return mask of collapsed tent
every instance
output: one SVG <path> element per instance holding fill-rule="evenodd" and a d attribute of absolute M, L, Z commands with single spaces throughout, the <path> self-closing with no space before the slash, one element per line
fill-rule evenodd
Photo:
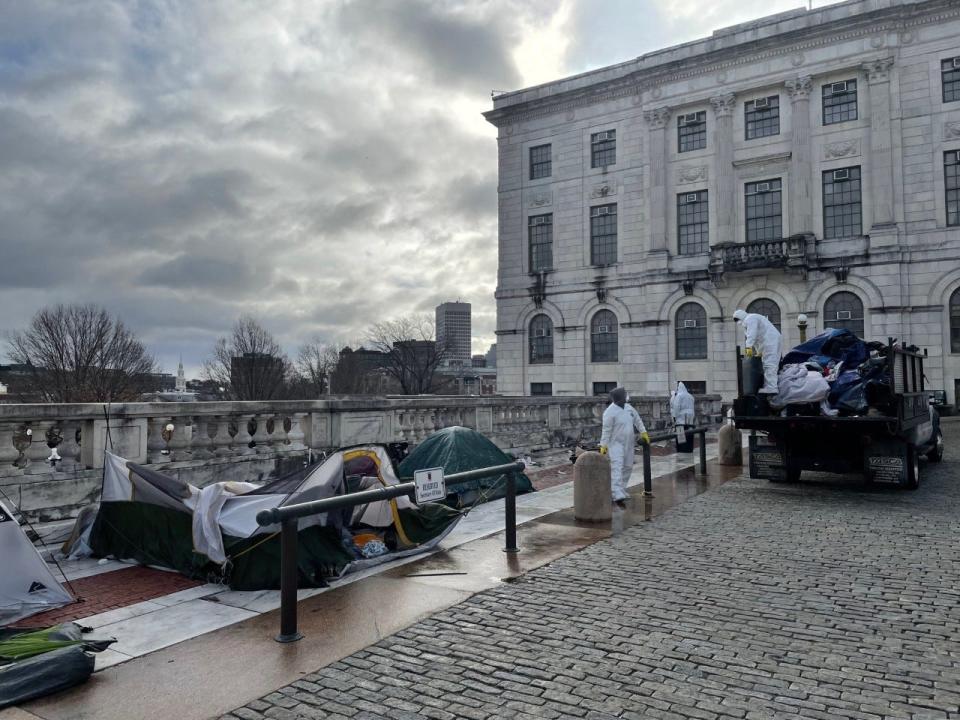
<path fill-rule="evenodd" d="M 464 427 L 452 426 L 433 433 L 400 463 L 399 469 L 403 477 L 412 477 L 415 471 L 430 468 L 442 467 L 445 475 L 509 463 L 516 460 L 497 447 L 494 443 L 477 431 Z M 448 487 L 447 504 L 457 508 L 469 507 L 477 503 L 503 497 L 506 489 L 506 475 L 495 476 L 460 483 L 454 488 Z M 533 492 L 534 488 L 526 475 L 520 474 L 516 480 L 516 494 Z"/>
<path fill-rule="evenodd" d="M 85 682 L 94 671 L 95 659 L 91 653 L 101 652 L 114 642 L 114 638 L 94 638 L 84 635 L 91 631 L 74 623 L 64 624 L 47 628 L 0 629 L 0 709 L 69 688 Z"/>
<path fill-rule="evenodd" d="M 0 502 L 0 544 L 3 560 L 3 571 L 0 575 L 0 626 L 9 625 L 23 618 L 73 602 L 73 598 L 54 576 L 34 546 L 25 534 L 7 507 Z"/>
<path fill-rule="evenodd" d="M 261 487 L 247 483 L 217 483 L 201 489 L 115 456 L 107 454 L 101 503 L 88 528 L 76 534 L 75 548 L 89 547 L 90 554 L 171 568 L 193 577 L 221 579 L 235 590 L 280 588 L 280 525 L 261 527 L 255 522 L 258 511 L 326 498 L 374 487 L 398 485 L 398 475 L 385 446 L 373 445 L 342 449 L 330 455 L 321 465 Z M 462 515 L 440 504 L 415 505 L 407 496 L 299 519 L 298 524 L 299 587 L 323 587 L 326 579 L 378 563 L 433 548 L 450 531 Z"/>

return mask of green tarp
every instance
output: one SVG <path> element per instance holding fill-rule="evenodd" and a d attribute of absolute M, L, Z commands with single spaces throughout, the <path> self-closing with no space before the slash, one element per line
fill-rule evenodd
<path fill-rule="evenodd" d="M 442 467 L 445 475 L 513 462 L 516 459 L 502 451 L 491 441 L 477 431 L 464 427 L 455 426 L 439 430 L 431 435 L 403 460 L 399 467 L 400 477 L 411 478 L 416 470 Z M 446 504 L 456 508 L 470 507 L 477 503 L 504 497 L 506 486 L 506 475 L 465 482 L 449 489 Z M 534 491 L 532 484 L 524 473 L 517 476 L 517 495 Z"/>

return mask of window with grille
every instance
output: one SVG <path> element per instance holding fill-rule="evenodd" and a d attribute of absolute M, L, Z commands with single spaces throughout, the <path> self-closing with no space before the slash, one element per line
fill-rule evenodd
<path fill-rule="evenodd" d="M 947 226 L 960 226 L 960 151 L 951 151 L 944 154 L 945 197 Z"/>
<path fill-rule="evenodd" d="M 530 164 L 530 179 L 536 179 L 550 177 L 552 173 L 552 144 L 545 144 L 529 148 Z"/>
<path fill-rule="evenodd" d="M 779 96 L 773 96 L 752 100 L 745 103 L 745 134 L 747 140 L 777 135 L 780 131 Z"/>
<path fill-rule="evenodd" d="M 708 220 L 708 190 L 678 194 L 678 250 L 681 255 L 704 253 L 709 250 Z"/>
<path fill-rule="evenodd" d="M 838 238 L 858 236 L 862 234 L 861 215 L 861 175 L 860 166 L 824 171 L 822 175 L 824 227 L 824 238 Z"/>
<path fill-rule="evenodd" d="M 688 392 L 693 395 L 706 395 L 706 381 L 702 381 L 682 380 Z"/>
<path fill-rule="evenodd" d="M 608 265 L 616 263 L 617 259 L 617 204 L 612 204 L 590 207 L 591 265 Z"/>
<path fill-rule="evenodd" d="M 616 362 L 618 358 L 618 322 L 615 315 L 610 310 L 600 310 L 593 317 L 591 321 L 591 362 Z"/>
<path fill-rule="evenodd" d="M 684 152 L 706 148 L 706 111 L 702 111 L 678 116 L 678 152 Z"/>
<path fill-rule="evenodd" d="M 957 101 L 960 100 L 960 56 L 941 61 L 942 79 L 942 91 L 944 103 Z"/>
<path fill-rule="evenodd" d="M 598 396 L 603 396 L 607 395 L 618 386 L 616 382 L 594 382 L 592 386 L 593 388 L 593 395 Z"/>
<path fill-rule="evenodd" d="M 758 314 L 765 317 L 776 327 L 778 331 L 781 331 L 781 312 L 779 306 L 772 300 L 765 298 L 761 298 L 753 301 L 747 306 L 746 311 L 753 314 Z"/>
<path fill-rule="evenodd" d="M 530 396 L 552 396 L 552 383 L 546 382 L 536 382 L 530 384 Z"/>
<path fill-rule="evenodd" d="M 749 183 L 745 184 L 746 206 L 746 241 L 758 241 L 778 239 L 782 238 L 782 222 L 781 179 L 775 179 L 766 181 Z"/>
<path fill-rule="evenodd" d="M 857 95 L 857 81 L 853 79 L 844 81 L 829 83 L 822 86 L 822 97 L 823 125 L 827 125 L 856 120 L 858 116 Z"/>
<path fill-rule="evenodd" d="M 531 272 L 537 272 L 551 270 L 553 265 L 552 248 L 552 214 L 529 216 L 528 224 L 529 240 L 529 260 Z"/>
<path fill-rule="evenodd" d="M 960 289 L 953 292 L 950 298 L 949 309 L 951 353 L 960 353 Z"/>
<path fill-rule="evenodd" d="M 832 328 L 847 329 L 862 338 L 864 334 L 864 311 L 862 302 L 855 294 L 845 291 L 841 291 L 829 297 L 824 306 L 824 328 Z"/>
<path fill-rule="evenodd" d="M 707 359 L 707 337 L 706 314 L 702 306 L 696 303 L 686 303 L 677 310 L 675 331 L 676 335 L 676 356 L 678 360 L 697 359 Z"/>
<path fill-rule="evenodd" d="M 546 314 L 538 314 L 530 321 L 529 352 L 530 364 L 547 364 L 553 362 L 553 327 L 552 322 Z"/>
<path fill-rule="evenodd" d="M 608 130 L 601 132 L 591 134 L 591 167 L 594 168 L 616 164 L 616 130 Z"/>

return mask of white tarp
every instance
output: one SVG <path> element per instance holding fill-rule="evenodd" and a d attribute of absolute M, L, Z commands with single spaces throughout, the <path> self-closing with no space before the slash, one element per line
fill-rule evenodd
<path fill-rule="evenodd" d="M 26 617 L 70 603 L 74 600 L 54 576 L 40 555 L 20 527 L 7 507 L 0 503 L 0 579 L 0 626 L 4 626 Z"/>

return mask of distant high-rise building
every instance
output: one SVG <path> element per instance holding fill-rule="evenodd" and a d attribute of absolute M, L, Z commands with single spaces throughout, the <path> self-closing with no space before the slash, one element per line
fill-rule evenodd
<path fill-rule="evenodd" d="M 460 302 L 446 302 L 436 307 L 436 333 L 437 343 L 442 347 L 446 347 L 446 361 L 451 364 L 458 363 L 468 367 L 471 363 L 471 347 L 472 341 L 471 318 L 471 304 Z"/>
<path fill-rule="evenodd" d="M 486 367 L 491 368 L 495 368 L 497 365 L 497 344 L 493 343 L 486 354 Z"/>

